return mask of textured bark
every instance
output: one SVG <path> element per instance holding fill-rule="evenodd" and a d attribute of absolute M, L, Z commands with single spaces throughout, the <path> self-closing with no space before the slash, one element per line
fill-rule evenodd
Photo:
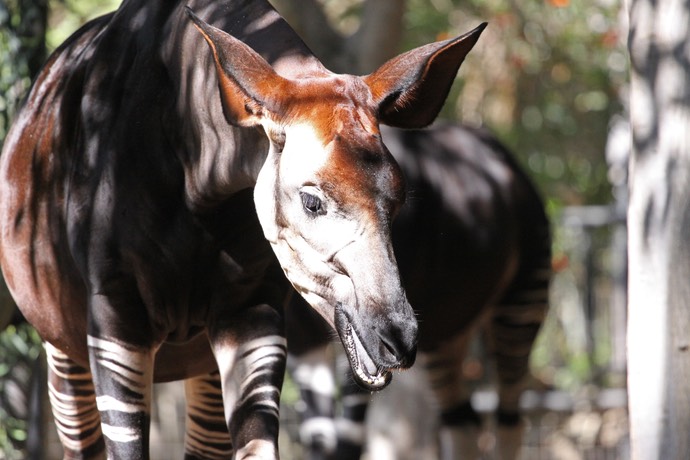
<path fill-rule="evenodd" d="M 690 20 L 690 3 L 686 0 L 632 0 L 630 5 L 631 103 L 631 119 L 633 134 L 633 155 L 630 172 L 629 241 L 629 311 L 628 352 L 632 458 L 636 460 L 689 458 L 690 452 L 690 128 L 690 30 L 687 26 Z"/>

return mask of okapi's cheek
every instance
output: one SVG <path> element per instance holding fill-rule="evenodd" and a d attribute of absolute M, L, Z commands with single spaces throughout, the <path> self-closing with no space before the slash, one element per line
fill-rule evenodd
<path fill-rule="evenodd" d="M 333 249 L 327 250 L 312 245 L 300 235 L 296 234 L 291 228 L 283 228 L 272 247 L 287 278 L 299 294 L 329 323 L 333 326 L 335 305 L 346 304 L 354 308 L 358 306 L 353 280 L 346 274 L 342 272 L 333 264 L 329 254 L 333 254 Z M 337 226 L 333 225 L 324 230 L 324 234 L 333 235 L 337 232 L 330 230 Z"/>
<path fill-rule="evenodd" d="M 332 279 L 328 280 L 327 284 L 320 284 L 317 291 L 304 290 L 299 293 L 310 306 L 322 316 L 331 327 L 335 328 L 335 306 L 341 304 L 356 305 L 357 302 L 354 290 L 354 286 L 350 278 L 344 275 L 335 275 Z"/>

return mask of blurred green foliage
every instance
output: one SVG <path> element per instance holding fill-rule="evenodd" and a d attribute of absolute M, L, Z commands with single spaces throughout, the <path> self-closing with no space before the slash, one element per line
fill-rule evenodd
<path fill-rule="evenodd" d="M 484 124 L 496 132 L 514 151 L 539 185 L 555 211 L 566 205 L 608 203 L 611 199 L 605 156 L 605 148 L 610 118 L 623 110 L 620 100 L 627 83 L 628 63 L 619 16 L 620 3 L 614 0 L 414 0 L 408 0 L 407 46 L 466 32 L 483 21 L 489 21 L 488 28 L 460 71 L 460 85 L 455 85 L 452 97 L 456 102 L 446 105 L 443 116 L 475 124 Z"/>
<path fill-rule="evenodd" d="M 16 326 L 10 324 L 0 335 L 0 396 L 0 458 L 11 459 L 24 458 L 23 447 L 27 437 L 27 412 L 28 408 L 24 403 L 28 401 L 28 394 L 33 364 L 38 358 L 42 349 L 41 341 L 34 329 L 25 322 Z"/>
<path fill-rule="evenodd" d="M 26 92 L 30 84 L 31 75 L 35 73 L 45 58 L 45 48 L 44 43 L 46 20 L 45 0 L 0 0 L 0 145 L 6 134 L 10 121 L 16 112 L 19 102 Z"/>
<path fill-rule="evenodd" d="M 50 16 L 46 39 L 47 48 L 51 51 L 61 44 L 64 40 L 82 25 L 89 20 L 112 11 L 116 9 L 121 2 L 118 0 L 49 0 Z"/>

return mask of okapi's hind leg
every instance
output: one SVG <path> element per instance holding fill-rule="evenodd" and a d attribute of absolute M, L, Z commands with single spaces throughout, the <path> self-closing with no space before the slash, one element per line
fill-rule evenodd
<path fill-rule="evenodd" d="M 481 429 L 481 419 L 471 405 L 471 390 L 463 376 L 462 366 L 469 349 L 476 325 L 475 325 L 432 351 L 420 354 L 420 359 L 424 364 L 429 380 L 430 387 L 439 406 L 440 418 L 440 453 L 439 458 L 443 460 L 464 459 L 475 459 L 480 457 L 478 440 Z"/>
<path fill-rule="evenodd" d="M 55 423 L 59 437 L 64 450 L 64 459 L 105 459 L 105 445 L 101 430 L 101 425 L 91 372 L 80 366 L 59 350 L 46 342 L 45 346 L 48 365 L 48 378 L 49 396 Z"/>
<path fill-rule="evenodd" d="M 219 371 L 185 380 L 185 391 L 187 412 L 186 419 L 185 460 L 208 459 L 226 459 L 232 457 L 232 444 L 224 413 L 223 398 Z"/>
<path fill-rule="evenodd" d="M 489 346 L 494 356 L 498 380 L 499 404 L 497 411 L 497 453 L 499 458 L 507 460 L 517 458 L 524 433 L 524 422 L 520 414 L 519 401 L 529 374 L 529 359 L 532 347 L 548 309 L 548 287 L 551 275 L 549 251 L 542 260 L 537 260 L 531 269 L 520 272 L 514 282 L 496 309 L 488 327 Z"/>

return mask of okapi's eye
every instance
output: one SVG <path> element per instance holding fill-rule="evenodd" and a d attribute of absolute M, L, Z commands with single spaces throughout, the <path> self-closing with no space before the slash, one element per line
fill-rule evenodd
<path fill-rule="evenodd" d="M 323 213 L 322 202 L 320 198 L 314 195 L 304 192 L 300 192 L 301 201 L 305 210 L 308 214 L 318 215 Z"/>

